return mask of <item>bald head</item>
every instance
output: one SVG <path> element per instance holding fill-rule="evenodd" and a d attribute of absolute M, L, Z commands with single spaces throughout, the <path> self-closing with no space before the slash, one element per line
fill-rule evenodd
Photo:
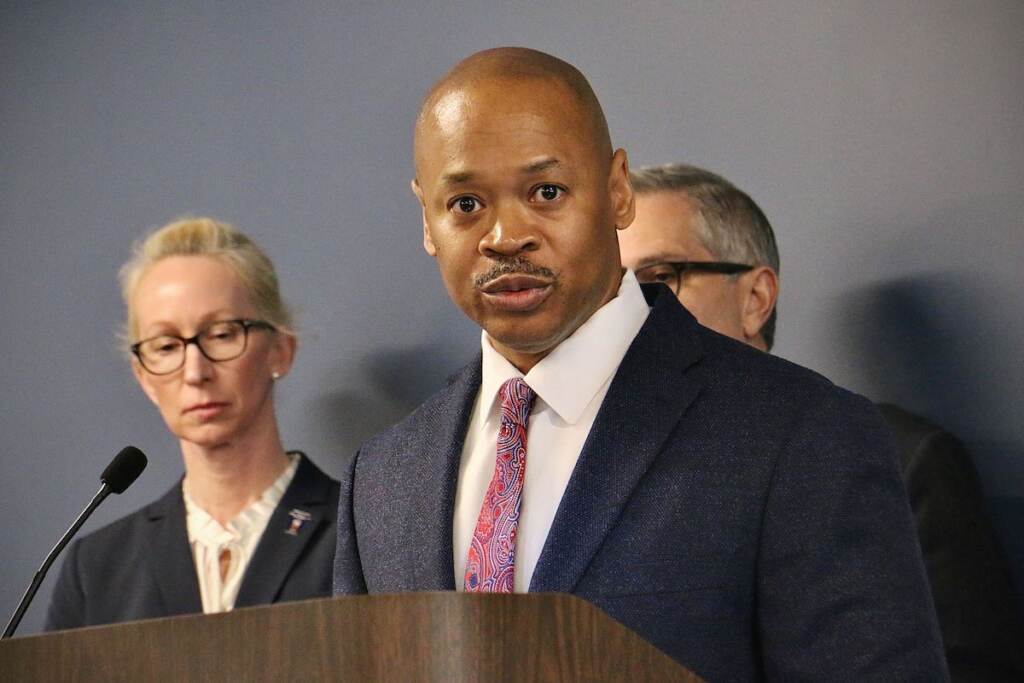
<path fill-rule="evenodd" d="M 590 85 L 582 73 L 570 64 L 551 55 L 532 49 L 516 47 L 501 47 L 478 52 L 461 61 L 440 79 L 427 94 L 417 117 L 414 141 L 414 155 L 418 176 L 422 156 L 425 152 L 424 139 L 428 133 L 438 129 L 444 130 L 474 110 L 474 101 L 481 92 L 500 90 L 503 84 L 514 84 L 527 87 L 532 83 L 537 85 L 538 96 L 542 96 L 546 87 L 565 91 L 576 105 L 576 112 L 566 112 L 567 122 L 582 127 L 578 134 L 590 144 L 600 159 L 611 158 L 612 149 L 607 123 L 600 104 Z"/>
<path fill-rule="evenodd" d="M 519 48 L 504 48 L 477 53 L 457 65 L 430 90 L 419 113 L 415 133 L 416 176 L 411 185 L 423 209 L 423 248 L 436 259 L 452 300 L 487 332 L 491 346 L 524 373 L 616 295 L 622 276 L 616 232 L 631 224 L 634 206 L 625 150 L 612 151 L 604 115 L 587 81 L 574 67 L 547 54 Z"/>

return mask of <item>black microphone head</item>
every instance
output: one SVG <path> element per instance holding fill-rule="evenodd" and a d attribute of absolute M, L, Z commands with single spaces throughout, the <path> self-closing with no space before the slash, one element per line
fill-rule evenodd
<path fill-rule="evenodd" d="M 125 446 L 114 458 L 102 473 L 100 479 L 114 493 L 119 494 L 126 490 L 137 478 L 145 468 L 148 460 L 141 450 L 133 446 Z"/>

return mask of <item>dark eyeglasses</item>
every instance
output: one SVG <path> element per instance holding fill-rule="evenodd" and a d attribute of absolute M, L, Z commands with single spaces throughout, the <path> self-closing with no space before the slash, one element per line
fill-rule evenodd
<path fill-rule="evenodd" d="M 644 283 L 655 283 L 659 282 L 668 285 L 677 296 L 687 273 L 696 272 L 733 275 L 752 270 L 756 266 L 729 262 L 707 261 L 682 261 L 680 262 L 666 262 L 654 264 L 638 269 L 635 273 L 639 282 Z"/>
<path fill-rule="evenodd" d="M 184 365 L 186 354 L 185 350 L 189 344 L 195 344 L 205 358 L 213 362 L 229 361 L 239 357 L 246 351 L 250 329 L 262 329 L 274 332 L 276 328 L 268 322 L 258 320 L 239 319 L 213 322 L 193 336 L 188 338 L 170 334 L 160 335 L 137 342 L 130 347 L 132 352 L 147 371 L 156 375 L 165 375 L 176 371 Z"/>

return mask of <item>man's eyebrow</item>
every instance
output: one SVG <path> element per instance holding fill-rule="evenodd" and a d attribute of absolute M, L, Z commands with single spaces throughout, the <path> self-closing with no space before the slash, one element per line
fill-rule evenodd
<path fill-rule="evenodd" d="M 527 175 L 536 174 L 561 165 L 561 163 L 556 157 L 549 157 L 529 164 L 522 169 L 522 174 Z"/>
<path fill-rule="evenodd" d="M 471 181 L 475 176 L 474 172 L 466 171 L 461 171 L 457 172 L 444 173 L 441 178 L 441 183 L 444 185 L 456 185 L 465 183 Z"/>
<path fill-rule="evenodd" d="M 642 269 L 657 265 L 672 263 L 686 262 L 690 260 L 687 256 L 681 256 L 679 252 L 660 251 L 646 255 L 637 265 L 636 269 Z"/>
<path fill-rule="evenodd" d="M 525 175 L 531 175 L 543 172 L 552 168 L 561 166 L 561 161 L 554 157 L 548 157 L 528 164 L 520 169 L 520 174 Z M 477 173 L 470 171 L 452 171 L 442 175 L 440 181 L 442 185 L 450 186 L 464 184 L 472 181 L 477 177 Z"/>

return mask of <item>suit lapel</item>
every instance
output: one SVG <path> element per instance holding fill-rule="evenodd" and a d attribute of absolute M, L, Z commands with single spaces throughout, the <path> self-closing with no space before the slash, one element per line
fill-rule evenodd
<path fill-rule="evenodd" d="M 560 503 L 531 581 L 530 592 L 571 592 L 623 511 L 634 489 L 654 461 L 685 411 L 703 387 L 703 382 L 694 365 L 702 355 L 695 320 L 678 303 L 666 287 L 643 288 L 645 296 L 654 301 L 651 313 L 624 357 L 600 408 Z"/>
<path fill-rule="evenodd" d="M 380 483 L 365 495 L 372 533 L 367 536 L 367 552 L 378 558 L 386 558 L 386 578 L 380 586 L 370 586 L 371 591 L 455 590 L 452 535 L 455 495 L 463 443 L 481 380 L 481 361 L 479 357 L 453 377 L 446 389 L 422 406 L 412 419 L 417 420 L 401 448 L 376 465 L 374 480 Z"/>
<path fill-rule="evenodd" d="M 416 570 L 415 584 L 438 590 L 455 590 L 455 580 L 453 562 L 453 524 L 455 499 L 459 468 L 465 436 L 481 381 L 482 361 L 480 355 L 451 382 L 446 397 L 448 405 L 440 406 L 439 415 L 448 416 L 437 427 L 437 433 L 426 435 L 430 446 L 422 463 L 428 470 L 424 482 L 430 494 L 421 498 L 425 505 L 423 520 L 428 520 L 427 529 L 429 536 L 424 547 L 436 549 Z"/>
<path fill-rule="evenodd" d="M 289 574 L 320 526 L 327 523 L 327 515 L 336 514 L 336 510 L 327 510 L 330 480 L 308 458 L 300 454 L 301 459 L 294 478 L 273 512 L 246 570 L 235 603 L 235 607 L 269 604 L 275 601 Z"/>
<path fill-rule="evenodd" d="M 147 507 L 146 512 L 153 529 L 147 538 L 150 548 L 148 555 L 149 570 L 157 585 L 164 612 L 167 616 L 202 612 L 198 581 L 187 536 L 184 502 L 180 482 L 159 500 Z"/>

